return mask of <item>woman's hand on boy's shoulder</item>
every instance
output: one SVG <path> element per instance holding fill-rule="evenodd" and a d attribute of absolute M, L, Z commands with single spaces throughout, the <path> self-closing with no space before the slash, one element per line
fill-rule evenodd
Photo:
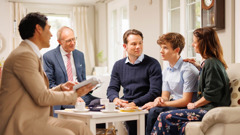
<path fill-rule="evenodd" d="M 198 69 L 200 69 L 200 64 L 196 62 L 197 61 L 193 58 L 187 58 L 182 60 L 185 62 L 188 62 L 192 64 Z"/>

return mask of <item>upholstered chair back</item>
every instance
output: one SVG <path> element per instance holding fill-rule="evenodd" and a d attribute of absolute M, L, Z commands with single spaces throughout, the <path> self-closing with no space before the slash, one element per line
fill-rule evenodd
<path fill-rule="evenodd" d="M 240 63 L 237 63 L 228 65 L 230 67 L 227 70 L 228 75 L 230 80 L 230 84 L 231 100 L 231 107 L 240 107 Z"/>

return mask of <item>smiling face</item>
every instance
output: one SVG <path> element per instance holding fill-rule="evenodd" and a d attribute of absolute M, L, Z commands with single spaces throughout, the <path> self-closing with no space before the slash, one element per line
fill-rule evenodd
<path fill-rule="evenodd" d="M 61 36 L 60 34 L 60 39 L 58 41 L 61 46 L 62 44 L 62 47 L 65 51 L 69 53 L 75 49 L 76 38 L 75 37 L 74 33 L 71 29 L 67 28 L 64 28 L 62 31 Z"/>
<path fill-rule="evenodd" d="M 127 44 L 124 44 L 123 46 L 126 51 L 127 52 L 130 59 L 132 58 L 136 60 L 142 53 L 143 49 L 143 41 L 141 36 L 140 35 L 136 35 L 132 34 L 127 37 L 127 42 L 128 40 Z"/>
<path fill-rule="evenodd" d="M 192 45 L 194 49 L 194 51 L 197 53 L 201 53 L 199 51 L 199 47 L 198 38 L 197 37 L 193 35 L 193 41 Z"/>

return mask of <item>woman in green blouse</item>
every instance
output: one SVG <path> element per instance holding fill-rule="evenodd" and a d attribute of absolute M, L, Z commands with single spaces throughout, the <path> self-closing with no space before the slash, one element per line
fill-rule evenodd
<path fill-rule="evenodd" d="M 202 57 L 202 61 L 200 65 L 196 64 L 194 60 L 189 59 L 188 61 L 194 64 L 200 71 L 199 75 L 198 88 L 198 100 L 193 103 L 189 103 L 187 106 L 188 109 L 175 110 L 161 113 L 157 119 L 157 120 L 152 131 L 152 135 L 163 135 L 161 134 L 168 135 L 179 135 L 177 134 L 183 135 L 185 130 L 184 131 L 187 122 L 192 121 L 201 121 L 204 115 L 211 109 L 220 106 L 230 106 L 229 80 L 226 71 L 227 65 L 223 58 L 223 51 L 216 31 L 208 27 L 204 27 L 206 28 L 202 28 L 196 29 L 193 33 L 193 41 L 192 45 L 196 53 L 199 53 Z"/>

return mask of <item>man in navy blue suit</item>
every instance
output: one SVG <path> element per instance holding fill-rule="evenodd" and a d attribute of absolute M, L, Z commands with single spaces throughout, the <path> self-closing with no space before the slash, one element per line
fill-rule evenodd
<path fill-rule="evenodd" d="M 49 80 L 49 87 L 51 88 L 68 81 L 76 81 L 80 82 L 84 80 L 86 80 L 86 74 L 85 67 L 84 54 L 81 52 L 75 49 L 76 38 L 74 34 L 74 31 L 70 28 L 65 26 L 61 28 L 60 28 L 57 33 L 57 37 L 59 45 L 58 47 L 52 50 L 51 50 L 43 55 L 43 63 L 44 69 Z M 78 98 L 78 101 L 83 102 L 85 102 L 87 106 L 92 100 L 97 99 L 97 97 L 92 96 L 90 92 L 86 95 Z M 72 108 L 75 106 L 67 105 L 61 105 L 57 106 L 53 106 L 53 110 L 58 110 L 68 108 Z M 57 114 L 54 113 L 54 117 L 57 117 Z"/>

